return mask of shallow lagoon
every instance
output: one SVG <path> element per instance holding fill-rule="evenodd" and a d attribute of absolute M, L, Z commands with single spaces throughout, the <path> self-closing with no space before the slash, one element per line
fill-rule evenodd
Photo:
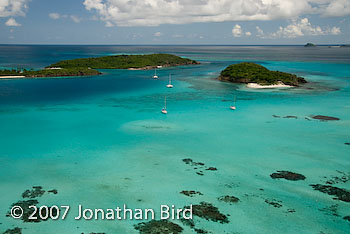
<path fill-rule="evenodd" d="M 333 178 L 350 175 L 349 146 L 343 143 L 350 142 L 350 70 L 349 48 L 262 47 L 186 46 L 20 46 L 0 46 L 0 67 L 14 67 L 19 66 L 38 68 L 59 60 L 80 57 L 99 56 L 109 54 L 166 52 L 199 60 L 202 65 L 159 69 L 160 80 L 151 79 L 153 71 L 108 70 L 101 76 L 80 78 L 17 80 L 0 80 L 0 173 L 2 197 L 0 204 L 0 232 L 17 227 L 23 228 L 23 233 L 139 233 L 132 227 L 140 221 L 75 221 L 76 207 L 80 204 L 93 208 L 108 208 L 124 204 L 132 208 L 158 208 L 162 204 L 174 205 L 180 208 L 190 204 L 198 204 L 203 201 L 211 203 L 228 216 L 229 223 L 214 222 L 199 218 L 195 219 L 196 227 L 215 233 L 292 233 L 346 233 L 350 227 L 350 222 L 342 218 L 350 214 L 350 203 L 333 199 L 330 195 L 314 190 L 309 184 L 324 184 Z M 312 82 L 305 88 L 281 90 L 251 90 L 239 85 L 224 83 L 215 80 L 221 70 L 229 64 L 242 61 L 256 61 L 271 69 L 297 73 Z M 26 190 L 39 185 L 45 190 L 57 189 L 57 194 L 45 194 L 37 199 L 40 205 L 72 205 L 72 210 L 66 220 L 26 223 L 5 216 L 12 204 L 22 199 L 21 195 Z M 303 174 L 307 179 L 298 181 L 271 179 L 270 174 L 280 170 L 285 170 Z M 304 118 L 312 115 L 324 115 L 338 117 L 341 121 L 322 121 Z M 217 199 L 226 195 L 235 196 L 241 200 L 233 204 L 222 202 Z M 189 165 L 181 161 L 187 158 L 206 164 L 201 168 Z M 333 186 L 350 190 L 350 181 L 337 181 Z M 184 190 L 195 190 L 204 194 L 191 197 L 180 194 Z M 234 95 L 237 95 L 237 112 L 228 110 Z M 168 115 L 161 115 L 160 110 L 163 106 L 164 96 L 167 96 Z M 165 89 L 169 73 L 172 74 L 174 89 Z M 195 233 L 192 229 L 175 220 L 184 229 L 183 233 Z M 216 167 L 217 171 L 204 170 L 209 167 Z M 282 118 L 285 116 L 297 116 L 297 118 Z M 274 207 L 275 202 L 282 206 Z"/>

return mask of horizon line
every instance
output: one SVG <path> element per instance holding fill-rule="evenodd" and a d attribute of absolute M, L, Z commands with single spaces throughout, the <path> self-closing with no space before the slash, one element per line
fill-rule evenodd
<path fill-rule="evenodd" d="M 0 43 L 0 46 L 304 46 L 307 44 L 50 44 L 30 43 L 21 43 L 17 44 L 13 43 Z M 313 44 L 316 46 L 335 46 L 348 45 L 350 44 L 344 43 L 338 43 L 336 44 Z"/>

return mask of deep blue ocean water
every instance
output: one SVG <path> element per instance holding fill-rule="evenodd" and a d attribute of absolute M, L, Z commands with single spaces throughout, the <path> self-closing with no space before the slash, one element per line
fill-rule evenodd
<path fill-rule="evenodd" d="M 212 233 L 325 233 L 349 233 L 350 222 L 342 218 L 350 215 L 350 203 L 334 199 L 329 195 L 314 190 L 309 184 L 326 184 L 329 180 L 337 181 L 332 186 L 350 190 L 350 146 L 343 143 L 350 143 L 350 50 L 346 48 L 287 46 L 22 46 L 2 45 L 0 49 L 0 68 L 12 68 L 19 67 L 39 69 L 59 60 L 118 54 L 169 53 L 201 61 L 200 65 L 158 69 L 159 80 L 152 80 L 153 71 L 103 70 L 100 76 L 74 78 L 0 79 L 0 188 L 2 192 L 0 203 L 0 232 L 16 227 L 23 228 L 23 233 L 138 233 L 133 226 L 141 221 L 75 221 L 76 207 L 80 204 L 92 208 L 109 208 L 124 204 L 132 208 L 159 208 L 160 204 L 173 204 L 180 208 L 186 205 L 209 201 L 224 214 L 228 214 L 229 223 L 223 224 L 199 218 L 195 219 L 196 226 Z M 242 85 L 223 83 L 216 79 L 222 69 L 231 64 L 243 61 L 257 62 L 270 69 L 294 73 L 305 77 L 310 83 L 297 89 L 251 90 Z M 44 190 L 57 189 L 59 194 L 45 194 L 37 199 L 40 205 L 69 205 L 74 207 L 66 220 L 28 223 L 6 217 L 12 203 L 22 200 L 21 194 L 33 186 L 42 186 Z M 306 179 L 301 181 L 273 180 L 269 175 L 279 170 L 287 170 L 305 175 Z M 195 174 L 200 171 L 182 162 L 186 157 L 204 163 L 206 167 L 216 167 L 217 171 L 202 170 L 204 175 Z M 233 205 L 219 201 L 218 197 L 226 195 L 235 196 L 241 200 Z M 322 121 L 311 119 L 314 114 L 338 117 L 340 121 Z M 188 197 L 179 193 L 183 190 L 200 191 L 203 195 Z M 168 74 L 172 74 L 174 89 L 166 89 Z M 235 95 L 237 99 L 237 110 L 232 112 L 229 108 Z M 168 115 L 160 114 L 166 95 Z M 196 233 L 178 221 L 173 221 L 184 228 L 183 233 Z M 281 207 L 275 207 L 267 202 L 277 202 Z M 294 115 L 298 118 L 282 118 Z M 349 178 L 342 181 L 334 178 Z"/>

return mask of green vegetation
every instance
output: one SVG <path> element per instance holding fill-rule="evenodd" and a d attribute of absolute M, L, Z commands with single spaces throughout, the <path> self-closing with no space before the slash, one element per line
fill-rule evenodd
<path fill-rule="evenodd" d="M 93 69 L 83 68 L 65 68 L 63 69 L 52 69 L 32 70 L 20 69 L 4 70 L 0 70 L 0 76 L 16 76 L 35 77 L 51 77 L 72 76 L 86 76 L 102 74 L 98 71 Z"/>
<path fill-rule="evenodd" d="M 303 46 L 305 47 L 315 47 L 316 45 L 312 43 L 308 43 Z"/>
<path fill-rule="evenodd" d="M 236 64 L 229 66 L 221 72 L 219 79 L 225 81 L 233 82 L 238 83 L 257 83 L 261 85 L 270 85 L 277 84 L 281 82 L 286 85 L 297 86 L 301 83 L 306 83 L 305 79 L 292 74 L 276 71 L 271 71 L 264 67 L 260 65 L 253 63 L 246 62 L 242 63 Z"/>
<path fill-rule="evenodd" d="M 74 67 L 82 67 L 96 69 L 128 69 L 132 68 L 137 69 L 150 69 L 154 68 L 158 66 L 173 66 L 193 64 L 199 64 L 196 61 L 168 54 L 151 54 L 147 55 L 123 55 L 109 56 L 93 58 L 84 58 L 80 59 L 66 60 L 50 65 L 49 67 L 71 68 Z"/>
<path fill-rule="evenodd" d="M 13 69 L 11 70 L 0 70 L 0 76 L 14 76 L 37 77 L 49 77 L 72 76 L 88 76 L 101 74 L 100 72 L 94 69 L 152 69 L 158 66 L 163 66 L 163 67 L 184 65 L 195 64 L 199 64 L 196 61 L 168 54 L 151 54 L 147 55 L 126 55 L 108 56 L 93 58 L 87 58 L 68 60 L 61 61 L 57 63 L 52 64 L 44 69 L 40 70 Z"/>

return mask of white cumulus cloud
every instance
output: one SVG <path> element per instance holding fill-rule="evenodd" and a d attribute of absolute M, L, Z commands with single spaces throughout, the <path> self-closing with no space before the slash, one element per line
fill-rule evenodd
<path fill-rule="evenodd" d="M 7 26 L 11 26 L 16 27 L 21 26 L 21 24 L 17 23 L 15 19 L 14 18 L 10 18 L 6 21 L 5 25 Z"/>
<path fill-rule="evenodd" d="M 233 36 L 236 37 L 241 37 L 242 35 L 242 29 L 240 25 L 237 24 L 233 27 L 232 32 Z"/>
<path fill-rule="evenodd" d="M 252 35 L 251 32 L 247 31 L 248 32 L 244 32 L 244 31 L 240 25 L 238 24 L 237 24 L 233 27 L 232 32 L 233 36 L 236 37 L 240 37 L 244 35 L 248 37 Z"/>
<path fill-rule="evenodd" d="M 21 16 L 25 16 L 25 12 L 28 6 L 27 7 L 27 3 L 30 1 L 28 0 L 0 0 L 0 17 L 4 17 Z"/>
<path fill-rule="evenodd" d="M 279 37 L 287 38 L 294 38 L 304 36 L 309 36 L 330 35 L 337 35 L 341 34 L 341 31 L 339 27 L 326 28 L 322 28 L 319 26 L 313 25 L 309 22 L 308 18 L 304 18 L 299 20 L 295 20 L 290 24 L 285 27 L 280 26 L 278 30 L 276 32 L 272 33 L 269 35 L 265 35 L 262 30 L 258 27 L 257 26 L 258 36 L 262 37 L 271 38 L 281 38 Z"/>
<path fill-rule="evenodd" d="M 59 13 L 50 13 L 49 16 L 50 18 L 56 20 L 60 18 L 61 17 Z"/>
<path fill-rule="evenodd" d="M 326 16 L 343 16 L 350 15 L 349 4 L 350 0 L 233 0 L 156 0 L 84 0 L 83 4 L 87 10 L 94 12 L 100 20 L 119 26 L 157 26 L 161 24 L 181 24 L 199 22 L 247 21 L 252 20 L 263 20 L 286 19 L 297 18 L 305 14 L 316 14 Z"/>

